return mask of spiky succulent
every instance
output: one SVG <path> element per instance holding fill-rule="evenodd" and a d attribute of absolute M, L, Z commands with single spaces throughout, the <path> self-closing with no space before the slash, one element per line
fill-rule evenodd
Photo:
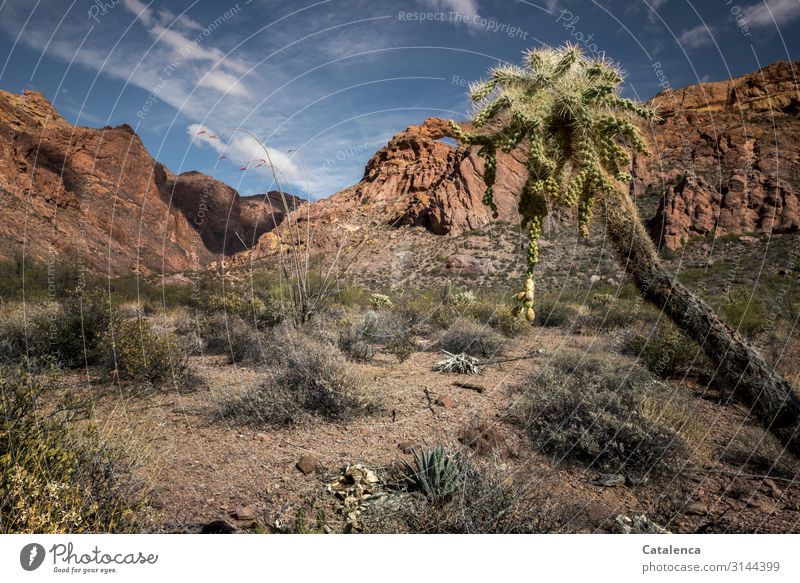
<path fill-rule="evenodd" d="M 462 483 L 465 466 L 460 454 L 450 452 L 441 445 L 430 449 L 413 451 L 413 464 L 405 463 L 405 475 L 410 484 L 424 494 L 430 501 L 435 502 L 441 501 L 456 492 Z"/>
<path fill-rule="evenodd" d="M 559 48 L 540 48 L 524 52 L 523 66 L 499 65 L 490 70 L 489 79 L 472 84 L 469 94 L 476 105 L 472 123 L 479 131 L 468 133 L 452 121 L 453 137 L 466 144 L 480 146 L 479 154 L 485 161 L 484 178 L 486 189 L 483 202 L 498 216 L 493 194 L 498 149 L 506 153 L 521 147 L 526 149 L 528 176 L 519 198 L 519 210 L 523 225 L 528 228 L 529 244 L 525 287 L 515 298 L 522 303 L 520 312 L 530 321 L 534 319 L 534 271 L 539 259 L 538 239 L 541 235 L 542 222 L 551 205 L 578 206 L 578 231 L 586 238 L 596 196 L 615 187 L 615 182 L 628 182 L 632 151 L 647 153 L 647 147 L 635 122 L 636 118 L 653 119 L 654 111 L 634 101 L 619 96 L 619 87 L 623 80 L 620 70 L 609 60 L 585 57 L 578 46 L 568 44 Z"/>

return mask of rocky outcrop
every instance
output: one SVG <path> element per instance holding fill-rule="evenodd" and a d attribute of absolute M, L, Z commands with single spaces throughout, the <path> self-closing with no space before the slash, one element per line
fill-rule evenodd
<path fill-rule="evenodd" d="M 723 82 L 705 83 L 678 90 L 666 90 L 651 100 L 664 120 L 650 128 L 653 155 L 647 159 L 638 158 L 634 163 L 635 191 L 644 198 L 655 197 L 658 201 L 651 228 L 654 239 L 670 249 L 680 248 L 686 240 L 695 235 L 738 233 L 788 233 L 800 229 L 800 98 L 793 72 L 800 63 L 778 62 L 754 73 Z"/>
<path fill-rule="evenodd" d="M 256 257 L 272 254 L 283 244 L 298 248 L 310 248 L 325 250 L 349 246 L 356 247 L 385 227 L 420 226 L 435 234 L 457 235 L 486 226 L 494 220 L 491 210 L 484 205 L 483 161 L 477 154 L 477 148 L 458 147 L 444 140 L 452 137 L 449 121 L 437 118 L 429 118 L 420 125 L 413 125 L 396 135 L 368 161 L 362 180 L 355 185 L 298 211 L 289 223 L 298 227 L 290 232 L 287 225 L 277 230 L 274 236 L 262 237 L 254 250 Z M 517 195 L 525 180 L 524 164 L 514 155 L 499 153 L 495 195 L 500 220 L 517 221 Z"/>
<path fill-rule="evenodd" d="M 0 259 L 24 257 L 29 261 L 46 262 L 65 269 L 87 269 L 121 276 L 134 270 L 143 274 L 192 270 L 205 266 L 223 254 L 233 254 L 251 245 L 258 235 L 274 227 L 275 222 L 258 223 L 261 211 L 255 197 L 243 204 L 235 189 L 195 171 L 176 176 L 152 158 L 132 128 L 126 125 L 96 129 L 73 126 L 60 116 L 43 94 L 27 91 L 21 95 L 0 91 L 0 191 L 4 206 L 0 219 Z M 262 196 L 268 210 L 272 207 L 272 198 Z"/>
<path fill-rule="evenodd" d="M 422 225 L 433 233 L 455 235 L 484 226 L 493 220 L 491 211 L 482 201 L 485 189 L 483 178 L 483 160 L 478 156 L 475 148 L 456 148 L 440 140 L 444 138 L 452 138 L 449 121 L 431 117 L 419 126 L 412 126 L 397 135 L 368 162 L 363 180 L 358 188 L 362 198 L 372 201 L 393 201 L 389 218 L 393 225 Z M 500 218 L 509 221 L 518 218 L 516 196 L 524 182 L 524 164 L 513 156 L 500 153 L 498 157 L 498 172 L 495 188 L 495 200 Z"/>

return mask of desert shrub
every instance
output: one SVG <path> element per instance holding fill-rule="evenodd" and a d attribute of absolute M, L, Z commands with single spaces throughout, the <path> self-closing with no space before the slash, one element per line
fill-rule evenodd
<path fill-rule="evenodd" d="M 619 473 L 638 478 L 669 472 L 687 451 L 686 443 L 672 431 L 651 421 L 642 413 L 642 401 L 653 381 L 643 369 L 632 369 L 624 363 L 605 362 L 591 357 L 582 358 L 579 354 L 568 354 L 554 361 L 538 373 L 529 385 L 520 388 L 521 396 L 517 409 L 517 419 L 533 442 L 543 451 L 557 458 L 584 463 L 599 471 Z"/>
<path fill-rule="evenodd" d="M 71 367 L 99 362 L 102 354 L 102 340 L 113 324 L 116 318 L 116 310 L 105 292 L 98 290 L 84 294 L 72 294 L 61 301 L 61 310 L 54 348 L 57 360 L 63 365 Z"/>
<path fill-rule="evenodd" d="M 634 356 L 640 359 L 647 368 L 659 376 L 666 378 L 684 375 L 689 372 L 693 365 L 705 365 L 707 361 L 705 355 L 697 343 L 682 333 L 672 322 L 662 319 L 652 328 L 639 328 L 627 331 L 623 338 L 622 349 L 624 353 Z"/>
<path fill-rule="evenodd" d="M 210 296 L 207 307 L 211 312 L 222 312 L 226 314 L 237 316 L 247 322 L 251 322 L 260 327 L 271 327 L 279 324 L 287 319 L 291 311 L 288 301 L 276 296 L 268 295 L 265 299 L 253 294 L 247 294 L 236 291 L 229 291 Z"/>
<path fill-rule="evenodd" d="M 757 426 L 749 425 L 742 425 L 735 435 L 731 436 L 720 456 L 720 460 L 736 467 L 738 471 L 796 481 L 800 478 L 800 459 L 785 449 L 779 440 L 771 433 Z"/>
<path fill-rule="evenodd" d="M 188 375 L 188 362 L 182 347 L 174 335 L 157 333 L 147 319 L 139 319 L 123 320 L 113 332 L 109 332 L 105 341 L 106 351 L 105 361 L 107 368 L 115 374 L 119 380 L 144 381 L 157 387 L 169 381 L 175 381 L 177 386 L 184 386 Z"/>
<path fill-rule="evenodd" d="M 51 341 L 53 333 L 49 323 L 58 321 L 60 310 L 59 304 L 53 302 L 22 306 L 22 304 L 7 305 L 0 307 L 0 361 L 7 364 L 18 363 L 29 357 L 48 355 L 51 351 Z"/>
<path fill-rule="evenodd" d="M 111 448 L 93 431 L 79 431 L 75 423 L 85 415 L 86 406 L 63 392 L 52 375 L 33 376 L 21 367 L 4 367 L 0 372 L 0 533 L 68 533 L 133 531 L 145 509 L 144 496 L 132 474 L 133 467 L 121 451 Z M 49 398 L 55 401 L 46 407 L 42 404 Z M 62 394 L 60 401 L 55 398 L 56 393 Z"/>
<path fill-rule="evenodd" d="M 375 348 L 364 334 L 363 326 L 359 324 L 352 324 L 340 331 L 337 344 L 340 350 L 351 359 L 357 362 L 367 362 L 373 358 L 375 354 Z"/>
<path fill-rule="evenodd" d="M 184 349 L 193 354 L 221 354 L 227 356 L 229 363 L 257 363 L 262 361 L 264 345 L 261 341 L 261 336 L 255 326 L 236 315 L 218 312 L 209 314 L 201 313 L 194 316 L 187 315 L 180 319 L 176 327 L 176 334 L 181 338 Z"/>
<path fill-rule="evenodd" d="M 607 332 L 626 327 L 636 321 L 636 312 L 632 304 L 623 300 L 617 300 L 610 304 L 596 303 L 590 303 L 588 313 L 580 316 L 578 323 L 581 329 L 586 329 L 601 332 Z"/>
<path fill-rule="evenodd" d="M 99 345 L 102 335 L 109 330 L 114 312 L 106 296 L 99 291 L 85 294 L 68 294 L 58 302 L 43 302 L 38 304 L 20 305 L 4 307 L 0 321 L 0 361 L 8 363 L 18 362 L 25 356 L 49 360 L 66 367 L 74 367 L 97 362 L 100 354 Z"/>
<path fill-rule="evenodd" d="M 572 325 L 580 316 L 580 311 L 578 307 L 565 302 L 555 301 L 542 301 L 536 309 L 536 321 L 538 325 L 545 327 L 567 327 Z"/>
<path fill-rule="evenodd" d="M 412 330 L 408 329 L 398 333 L 385 342 L 385 347 L 387 352 L 393 355 L 402 363 L 406 361 L 413 353 L 417 351 L 417 341 L 415 335 Z"/>
<path fill-rule="evenodd" d="M 338 345 L 343 352 L 352 359 L 361 362 L 369 361 L 375 355 L 375 345 L 384 345 L 390 353 L 410 355 L 416 345 L 411 325 L 403 314 L 397 312 L 375 311 L 368 311 L 362 317 L 339 332 Z"/>
<path fill-rule="evenodd" d="M 748 338 L 756 338 L 765 328 L 765 324 L 770 318 L 770 307 L 758 298 L 752 297 L 749 290 L 737 289 L 730 293 L 726 301 L 719 310 L 720 317 L 727 323 Z"/>
<path fill-rule="evenodd" d="M 470 319 L 461 319 L 443 333 L 433 347 L 454 354 L 467 354 L 471 356 L 491 357 L 501 353 L 506 340 L 491 328 L 480 324 Z"/>
<path fill-rule="evenodd" d="M 519 335 L 529 329 L 529 325 L 517 312 L 513 307 L 507 304 L 480 300 L 470 303 L 464 312 L 465 314 L 480 323 L 484 323 L 507 337 L 514 337 Z"/>
<path fill-rule="evenodd" d="M 274 376 L 259 387 L 242 395 L 222 400 L 220 409 L 222 416 L 242 423 L 256 425 L 288 425 L 296 422 L 305 415 L 310 414 L 329 421 L 346 421 L 375 410 L 378 404 L 376 399 L 366 394 L 363 389 L 363 380 L 356 370 L 336 347 L 316 340 L 300 332 L 287 332 L 282 338 L 283 355 Z"/>

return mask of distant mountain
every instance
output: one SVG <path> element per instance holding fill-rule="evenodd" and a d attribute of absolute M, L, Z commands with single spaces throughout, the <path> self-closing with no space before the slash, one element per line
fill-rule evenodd
<path fill-rule="evenodd" d="M 0 258 L 8 259 L 20 257 L 52 264 L 122 275 L 135 271 L 143 274 L 192 270 L 203 267 L 223 255 L 230 255 L 251 246 L 258 236 L 280 223 L 285 213 L 275 208 L 273 195 L 242 198 L 234 189 L 200 172 L 189 172 L 176 176 L 152 158 L 132 128 L 126 125 L 96 129 L 73 126 L 60 116 L 43 94 L 27 91 L 21 95 L 0 91 L 0 176 L 3 211 L 0 215 Z M 296 207 L 300 200 L 290 197 Z"/>

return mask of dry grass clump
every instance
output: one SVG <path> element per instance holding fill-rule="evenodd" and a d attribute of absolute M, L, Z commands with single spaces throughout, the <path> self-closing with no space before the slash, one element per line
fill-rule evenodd
<path fill-rule="evenodd" d="M 477 357 L 489 357 L 496 356 L 502 353 L 506 339 L 491 328 L 470 319 L 461 319 L 444 332 L 433 346 L 434 349 L 443 350 L 452 354 L 465 354 Z"/>
<path fill-rule="evenodd" d="M 0 533 L 53 533 L 128 532 L 135 531 L 146 510 L 144 492 L 133 477 L 133 467 L 124 454 L 108 446 L 94 431 L 78 431 L 75 422 L 85 417 L 88 406 L 66 395 L 51 372 L 48 376 L 34 376 L 21 367 L 3 367 L 0 371 L 0 497 Z"/>
<path fill-rule="evenodd" d="M 516 413 L 517 421 L 535 444 L 558 461 L 567 460 L 583 463 L 599 471 L 622 474 L 638 479 L 670 473 L 687 457 L 688 449 L 684 441 L 673 431 L 652 421 L 643 413 L 642 402 L 652 383 L 646 371 L 621 363 L 613 363 L 571 353 L 546 366 L 528 385 L 520 387 L 521 397 Z"/>
<path fill-rule="evenodd" d="M 335 346 L 321 342 L 301 332 L 291 331 L 281 335 L 282 355 L 279 359 L 278 369 L 272 378 L 259 387 L 240 396 L 225 399 L 220 404 L 222 416 L 240 423 L 255 425 L 291 425 L 308 414 L 330 421 L 345 421 L 375 411 L 378 406 L 378 400 L 364 391 L 362 377 Z"/>

